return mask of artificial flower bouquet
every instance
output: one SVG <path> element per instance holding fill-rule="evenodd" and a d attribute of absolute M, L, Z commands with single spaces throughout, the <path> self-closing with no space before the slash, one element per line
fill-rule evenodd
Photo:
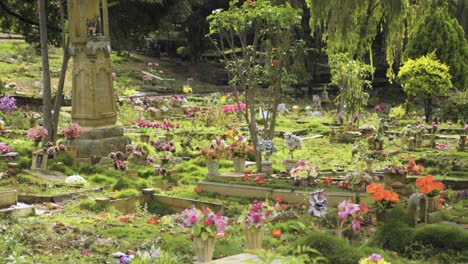
<path fill-rule="evenodd" d="M 201 238 L 204 241 L 211 237 L 224 237 L 228 222 L 228 218 L 220 213 L 216 214 L 207 208 L 201 211 L 195 208 L 186 209 L 179 215 L 177 219 L 181 222 L 182 226 L 186 228 L 191 228 L 192 234 L 195 237 Z"/>
<path fill-rule="evenodd" d="M 45 138 L 49 131 L 42 126 L 37 126 L 33 128 L 28 129 L 26 133 L 26 137 L 34 141 L 41 141 Z"/>
<path fill-rule="evenodd" d="M 268 160 L 271 155 L 275 152 L 277 151 L 277 149 L 273 141 L 271 140 L 269 140 L 259 139 L 257 146 L 257 150 L 260 152 L 265 153 L 266 157 L 266 160 Z"/>
<path fill-rule="evenodd" d="M 326 216 L 328 210 L 327 203 L 327 198 L 323 190 L 324 189 L 316 189 L 316 190 L 310 193 L 309 196 L 309 203 L 310 206 L 307 213 L 312 214 L 316 217 L 320 217 L 321 218 Z"/>
<path fill-rule="evenodd" d="M 425 194 L 429 197 L 434 197 L 439 196 L 440 192 L 444 190 L 444 186 L 442 182 L 438 181 L 435 181 L 433 176 L 429 174 L 425 176 L 417 179 L 416 180 L 416 186 L 420 187 L 420 193 Z"/>
<path fill-rule="evenodd" d="M 213 140 L 209 146 L 205 146 L 201 148 L 201 155 L 207 159 L 208 160 L 220 160 L 226 150 L 226 144 L 224 140 L 220 138 L 216 138 L 218 139 Z"/>
<path fill-rule="evenodd" d="M 378 207 L 378 210 L 384 210 L 382 209 L 392 208 L 393 205 L 399 203 L 399 196 L 397 193 L 387 190 L 385 190 L 383 185 L 382 184 L 372 183 L 373 184 L 369 184 L 366 188 L 366 192 L 370 194 L 373 194 L 373 199 Z"/>
<path fill-rule="evenodd" d="M 251 204 L 249 210 L 244 211 L 244 213 L 238 218 L 238 222 L 243 225 L 244 225 L 246 229 L 257 228 L 262 228 L 266 221 L 273 216 L 274 208 L 270 206 L 265 202 L 259 201 L 260 202 L 255 202 Z"/>
<path fill-rule="evenodd" d="M 68 139 L 75 139 L 79 137 L 83 131 L 82 127 L 79 124 L 75 123 L 71 123 L 68 127 L 64 129 L 64 136 Z"/>
<path fill-rule="evenodd" d="M 230 158 L 246 158 L 251 149 L 247 143 L 244 137 L 240 135 L 238 135 L 233 137 L 232 141 L 229 146 L 229 154 Z"/>
<path fill-rule="evenodd" d="M 284 132 L 285 143 L 285 147 L 289 149 L 291 157 L 291 159 L 295 159 L 294 158 L 293 154 L 296 149 L 300 149 L 302 146 L 302 140 L 300 137 L 295 135 L 290 132 L 286 132 L 285 134 Z"/>
<path fill-rule="evenodd" d="M 347 200 L 343 200 L 338 206 L 338 217 L 340 221 L 340 228 L 341 232 L 343 232 L 345 228 L 345 226 L 351 226 L 352 230 L 356 231 L 360 229 L 361 227 L 361 223 L 363 218 L 362 214 L 366 212 L 360 208 L 362 207 L 358 204 L 352 203 Z"/>
<path fill-rule="evenodd" d="M 304 161 L 298 161 L 290 172 L 291 176 L 292 177 L 296 180 L 300 180 L 307 179 L 310 177 L 317 177 L 318 173 L 314 167 L 310 166 L 308 162 Z"/>

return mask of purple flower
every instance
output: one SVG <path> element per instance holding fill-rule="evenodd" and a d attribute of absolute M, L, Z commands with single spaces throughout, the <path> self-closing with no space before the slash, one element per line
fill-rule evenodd
<path fill-rule="evenodd" d="M 16 100 L 15 98 L 8 95 L 1 98 L 0 99 L 0 110 L 4 111 L 6 113 L 10 113 L 14 111 L 17 107 L 16 104 Z"/>
<path fill-rule="evenodd" d="M 339 112 L 336 117 L 337 120 L 341 122 L 345 121 L 344 120 L 344 117 L 342 112 Z"/>
<path fill-rule="evenodd" d="M 356 113 L 353 118 L 353 123 L 357 123 L 360 119 L 360 115 Z"/>
<path fill-rule="evenodd" d="M 308 213 L 312 214 L 317 217 L 323 217 L 326 215 L 327 211 L 327 199 L 322 189 L 318 189 L 310 193 L 309 198 L 309 202 L 310 206 L 308 210 Z"/>
<path fill-rule="evenodd" d="M 371 261 L 375 261 L 375 262 L 379 261 L 383 259 L 381 255 L 374 253 L 369 257 L 370 262 Z"/>

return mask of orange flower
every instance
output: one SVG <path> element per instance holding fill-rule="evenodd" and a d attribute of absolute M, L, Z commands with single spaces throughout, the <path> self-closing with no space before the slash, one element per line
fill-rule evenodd
<path fill-rule="evenodd" d="M 324 178 L 324 183 L 328 185 L 331 185 L 333 182 L 332 178 L 329 176 L 325 179 Z"/>
<path fill-rule="evenodd" d="M 131 217 L 129 216 L 121 216 L 119 219 L 119 221 L 125 223 L 125 222 L 129 222 L 131 219 Z"/>
<path fill-rule="evenodd" d="M 198 193 L 198 194 L 202 192 L 203 191 L 199 188 L 197 186 L 194 190 L 194 192 Z"/>
<path fill-rule="evenodd" d="M 406 159 L 406 157 L 402 154 L 400 154 L 399 158 L 402 159 Z"/>
<path fill-rule="evenodd" d="M 254 4 L 253 0 L 247 0 L 246 3 L 246 4 L 250 6 Z"/>
<path fill-rule="evenodd" d="M 371 183 L 373 184 L 369 184 L 366 188 L 366 192 L 371 194 L 374 193 L 379 192 L 384 190 L 383 186 L 381 184 Z"/>
<path fill-rule="evenodd" d="M 413 159 L 416 157 L 412 154 L 409 154 L 408 157 L 409 159 Z"/>
<path fill-rule="evenodd" d="M 280 238 L 282 233 L 281 230 L 282 229 L 278 229 L 276 230 L 272 230 L 272 233 L 271 233 L 274 238 Z"/>
<path fill-rule="evenodd" d="M 373 195 L 373 200 L 376 201 L 382 201 L 384 199 L 384 195 L 385 195 L 383 191 L 384 190 L 376 192 Z"/>
<path fill-rule="evenodd" d="M 444 190 L 444 186 L 442 182 L 438 181 L 436 181 L 432 183 L 433 190 L 434 189 L 436 189 L 440 191 Z"/>
<path fill-rule="evenodd" d="M 399 203 L 399 195 L 395 192 L 390 192 L 388 199 L 385 200 L 387 200 L 394 203 Z"/>
<path fill-rule="evenodd" d="M 157 222 L 157 218 L 155 217 L 152 217 L 148 218 L 148 219 L 147 223 L 153 225 L 155 225 Z"/>
<path fill-rule="evenodd" d="M 120 191 L 118 189 L 113 189 L 115 190 L 112 192 L 117 193 Z"/>

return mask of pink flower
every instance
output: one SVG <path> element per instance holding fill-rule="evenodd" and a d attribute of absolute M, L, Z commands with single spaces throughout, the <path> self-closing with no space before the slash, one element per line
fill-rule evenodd
<path fill-rule="evenodd" d="M 357 218 L 353 219 L 351 223 L 353 231 L 354 230 L 358 230 L 362 227 L 360 225 L 361 221 Z"/>

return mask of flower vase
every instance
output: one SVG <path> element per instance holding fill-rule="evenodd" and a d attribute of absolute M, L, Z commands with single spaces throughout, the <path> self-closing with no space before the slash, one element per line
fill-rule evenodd
<path fill-rule="evenodd" d="M 208 176 L 208 178 L 219 175 L 219 165 L 218 161 L 212 160 L 207 160 Z"/>
<path fill-rule="evenodd" d="M 245 165 L 245 158 L 235 157 L 233 160 L 234 172 L 239 173 L 244 173 Z"/>
<path fill-rule="evenodd" d="M 141 134 L 140 137 L 140 141 L 144 143 L 148 143 L 150 138 L 150 136 L 146 134 Z"/>
<path fill-rule="evenodd" d="M 77 158 L 77 147 L 73 146 L 68 146 L 67 149 L 67 151 L 71 157 L 75 158 L 73 159 Z"/>
<path fill-rule="evenodd" d="M 194 245 L 197 256 L 197 258 L 198 262 L 203 263 L 211 262 L 213 255 L 215 241 L 215 237 L 210 236 L 205 240 L 200 239 L 202 238 L 196 237 L 194 239 Z"/>
<path fill-rule="evenodd" d="M 439 200 L 437 196 L 433 197 L 432 196 L 428 196 L 428 200 L 427 213 L 431 213 L 436 211 L 439 209 L 437 208 L 438 200 Z"/>
<path fill-rule="evenodd" d="M 260 228 L 250 228 L 245 230 L 245 249 L 259 249 L 261 248 L 264 236 L 264 230 Z"/>
<path fill-rule="evenodd" d="M 367 169 L 365 170 L 369 173 L 373 173 L 373 167 L 375 160 L 373 159 L 366 159 L 366 163 Z"/>
<path fill-rule="evenodd" d="M 273 173 L 272 162 L 266 161 L 262 161 L 261 165 L 262 171 L 266 176 L 266 177 L 270 177 Z"/>

